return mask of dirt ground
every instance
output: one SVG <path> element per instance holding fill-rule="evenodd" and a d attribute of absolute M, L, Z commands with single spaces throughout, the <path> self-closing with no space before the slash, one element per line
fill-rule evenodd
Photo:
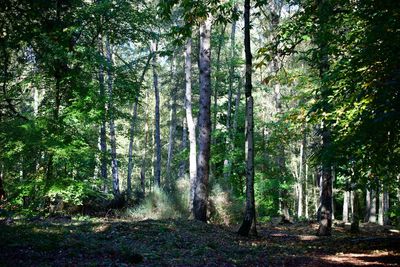
<path fill-rule="evenodd" d="M 132 221 L 120 219 L 72 218 L 61 218 L 5 221 L 0 222 L 0 266 L 400 266 L 400 234 L 398 230 L 373 224 L 362 224 L 358 234 L 351 234 L 347 225 L 335 226 L 331 237 L 319 237 L 315 235 L 317 223 L 299 223 L 284 225 L 259 225 L 258 236 L 245 238 L 237 236 L 235 226 L 230 227 L 206 224 L 188 220 L 156 220 Z"/>

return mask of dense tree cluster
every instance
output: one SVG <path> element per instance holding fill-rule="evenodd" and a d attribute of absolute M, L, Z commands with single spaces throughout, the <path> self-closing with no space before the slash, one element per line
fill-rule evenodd
<path fill-rule="evenodd" d="M 396 224 L 400 215 L 400 59 L 400 2 L 388 0 L 290 0 L 199 1 L 177 0 L 144 1 L 129 0 L 3 0 L 0 10 L 0 207 L 24 213 L 81 212 L 106 208 L 137 207 L 158 192 L 167 195 L 173 209 L 181 210 L 181 216 L 192 216 L 197 220 L 229 223 L 243 221 L 239 234 L 256 233 L 256 220 L 263 222 L 280 215 L 284 221 L 316 219 L 320 222 L 319 235 L 330 235 L 333 219 L 350 220 L 355 231 L 360 220 Z"/>

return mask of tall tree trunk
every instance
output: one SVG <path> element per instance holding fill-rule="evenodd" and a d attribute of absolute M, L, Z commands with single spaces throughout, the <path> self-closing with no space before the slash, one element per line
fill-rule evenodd
<path fill-rule="evenodd" d="M 100 141 L 99 143 L 101 156 L 100 159 L 100 165 L 101 163 L 100 172 L 101 178 L 103 182 L 103 192 L 107 193 L 108 189 L 107 164 L 107 154 L 106 119 L 106 108 L 107 110 L 106 101 L 105 86 L 104 71 L 104 67 L 101 62 L 99 65 L 98 77 L 99 83 L 99 95 L 101 106 L 101 114 L 100 137 Z M 100 34 L 98 42 L 98 47 L 100 55 L 104 56 L 103 42 L 103 38 Z"/>
<path fill-rule="evenodd" d="M 171 164 L 173 157 L 173 151 L 175 138 L 176 126 L 176 101 L 178 85 L 177 69 L 175 55 L 173 59 L 171 74 L 172 76 L 172 82 L 175 83 L 171 91 L 170 113 L 170 124 L 169 135 L 168 148 L 167 159 L 166 174 L 166 178 L 170 181 L 168 182 L 172 182 L 171 177 Z"/>
<path fill-rule="evenodd" d="M 350 192 L 346 190 L 347 191 L 344 191 L 343 208 L 343 222 L 348 223 L 349 221 L 349 208 L 350 196 Z"/>
<path fill-rule="evenodd" d="M 196 125 L 193 118 L 192 109 L 192 94 L 191 81 L 192 77 L 191 70 L 191 55 L 192 39 L 189 37 L 186 43 L 185 56 L 185 106 L 187 126 L 189 139 L 189 180 L 190 184 L 189 201 L 189 206 L 190 212 L 193 212 L 193 204 L 194 198 L 195 182 L 197 178 L 197 163 L 196 159 L 197 151 L 196 153 L 197 148 L 196 137 Z"/>
<path fill-rule="evenodd" d="M 133 106 L 133 111 L 131 120 L 130 131 L 129 145 L 128 156 L 128 164 L 127 185 L 127 194 L 128 198 L 130 197 L 132 188 L 131 187 L 132 176 L 133 164 L 133 153 L 134 135 L 137 118 L 138 100 L 140 99 L 136 95 Z M 140 78 L 138 87 L 140 89 L 144 80 L 145 75 L 149 67 L 151 58 L 152 58 L 152 53 L 149 54 L 146 64 L 143 70 Z M 142 187 L 143 193 L 144 191 Z"/>
<path fill-rule="evenodd" d="M 305 147 L 305 133 L 302 141 L 300 145 L 300 154 L 299 158 L 300 162 L 299 167 L 299 182 L 298 201 L 298 208 L 297 215 L 298 217 L 302 217 L 303 215 L 303 194 L 304 176 L 304 171 L 305 155 L 304 151 Z"/>
<path fill-rule="evenodd" d="M 309 205 L 308 190 L 308 165 L 309 164 L 305 163 L 305 218 L 308 219 L 309 219 Z"/>
<path fill-rule="evenodd" d="M 1 162 L 0 165 L 0 200 L 1 200 L 5 199 L 5 195 L 4 184 L 4 177 L 3 166 Z"/>
<path fill-rule="evenodd" d="M 245 149 L 246 171 L 246 208 L 244 218 L 241 226 L 237 233 L 243 236 L 247 236 L 252 228 L 252 232 L 257 235 L 256 226 L 255 198 L 254 195 L 254 130 L 253 107 L 254 103 L 252 93 L 252 56 L 250 42 L 250 0 L 245 0 L 244 5 L 244 35 L 245 57 L 246 64 L 245 79 L 246 114 L 245 122 Z"/>
<path fill-rule="evenodd" d="M 153 78 L 153 82 L 155 98 L 155 129 L 154 134 L 156 149 L 156 157 L 154 179 L 155 185 L 160 188 L 161 182 L 161 147 L 160 124 L 160 101 L 158 84 L 157 61 L 157 54 L 158 45 L 156 41 L 153 41 L 151 45 L 152 52 L 154 53 L 152 58 Z"/>
<path fill-rule="evenodd" d="M 116 137 L 114 119 L 113 93 L 113 82 L 112 63 L 113 65 L 112 59 L 112 55 L 111 46 L 107 35 L 106 41 L 107 65 L 108 63 L 107 72 L 108 80 L 107 78 L 108 92 L 108 108 L 109 118 L 110 136 L 111 158 L 112 173 L 113 181 L 113 190 L 114 196 L 119 196 L 120 192 L 119 185 L 119 180 L 118 165 L 116 149 L 117 144 L 116 143 Z"/>
<path fill-rule="evenodd" d="M 186 118 L 183 118 L 182 121 L 182 135 L 181 146 L 181 151 L 182 151 L 186 150 L 187 146 L 187 122 Z M 185 175 L 186 168 L 186 164 L 187 160 L 186 159 L 182 159 L 180 163 L 178 176 L 179 178 L 183 178 Z"/>
<path fill-rule="evenodd" d="M 145 180 L 146 172 L 146 157 L 147 153 L 148 137 L 149 128 L 148 121 L 148 111 L 147 107 L 149 103 L 148 102 L 149 94 L 147 89 L 146 92 L 145 104 L 144 113 L 145 122 L 144 131 L 144 145 L 142 159 L 140 175 L 141 186 L 143 194 L 144 196 L 145 194 L 145 184 L 146 178 Z"/>
<path fill-rule="evenodd" d="M 389 206 L 389 202 L 388 204 L 389 199 L 388 192 L 385 185 L 381 184 L 379 194 L 379 208 L 378 223 L 381 225 L 386 225 L 388 222 L 388 216 L 387 214 Z"/>
<path fill-rule="evenodd" d="M 365 213 L 364 222 L 368 222 L 369 220 L 371 209 L 371 191 L 368 187 L 366 190 L 366 192 L 365 197 L 366 195 L 365 201 L 366 199 L 365 206 Z"/>
<path fill-rule="evenodd" d="M 322 236 L 326 236 L 331 235 L 332 219 L 332 165 L 330 161 L 331 160 L 323 159 L 322 166 L 321 200 L 320 207 L 320 218 L 318 234 Z M 319 75 L 322 80 L 329 68 L 328 57 L 328 45 L 326 42 L 326 38 L 319 38 L 319 42 L 318 44 L 320 54 L 319 71 Z M 326 4 L 326 0 L 323 0 L 318 3 L 318 14 L 320 21 L 319 35 L 326 34 L 324 27 L 324 25 L 328 23 L 329 6 Z M 331 145 L 331 134 L 326 121 L 323 119 L 321 131 L 321 137 L 322 141 L 321 146 L 322 151 L 326 150 Z M 322 98 L 326 97 L 327 88 L 325 88 L 326 84 L 323 84 L 320 90 L 320 95 Z M 324 112 L 328 112 L 327 107 L 324 107 Z"/>
<path fill-rule="evenodd" d="M 235 73 L 235 57 L 236 53 L 235 52 L 236 30 L 236 20 L 233 19 L 231 29 L 231 45 L 230 52 L 229 81 L 228 96 L 227 119 L 227 138 L 226 142 L 227 146 L 227 150 L 226 157 L 224 161 L 224 179 L 227 184 L 230 179 L 231 171 L 231 167 L 232 163 L 230 158 L 232 154 L 234 147 L 234 135 L 233 135 L 235 131 L 232 131 L 231 112 L 231 106 L 233 90 L 233 85 Z M 235 12 L 237 11 L 237 7 L 235 4 L 234 11 Z M 236 109 L 234 115 L 236 117 Z M 235 108 L 236 106 L 236 100 L 235 102 Z M 236 119 L 234 116 L 234 120 Z M 240 90 L 239 93 L 240 95 Z"/>
<path fill-rule="evenodd" d="M 200 81 L 200 102 L 198 122 L 199 132 L 199 151 L 197 161 L 197 175 L 195 183 L 195 187 L 193 205 L 194 216 L 196 220 L 206 222 L 207 218 L 208 181 L 209 177 L 210 142 L 211 134 L 211 120 L 210 116 L 211 94 L 211 29 L 212 19 L 210 14 L 205 21 L 203 21 L 200 27 L 200 52 L 199 59 Z"/>
<path fill-rule="evenodd" d="M 213 108 L 212 133 L 216 131 L 217 122 L 218 108 L 218 97 L 219 93 L 218 89 L 220 88 L 220 81 L 222 78 L 222 76 L 220 72 L 221 64 L 221 51 L 223 44 L 224 40 L 224 36 L 226 25 L 227 24 L 224 24 L 218 37 L 217 55 L 216 60 L 216 71 L 214 76 L 215 78 L 214 94 L 213 101 L 214 99 Z M 216 171 L 216 164 L 214 163 L 215 164 L 211 164 L 210 175 L 211 177 L 215 177 L 217 176 Z M 217 142 L 216 137 L 215 135 L 212 139 L 212 144 L 214 147 Z"/>
<path fill-rule="evenodd" d="M 371 202 L 370 206 L 368 222 L 376 223 L 376 200 L 377 202 L 376 194 L 376 190 L 374 190 L 373 188 L 369 190 L 370 196 L 370 202 Z"/>
<path fill-rule="evenodd" d="M 351 192 L 353 192 L 351 201 L 352 201 L 353 212 L 352 213 L 351 232 L 355 233 L 359 232 L 359 214 L 358 216 L 359 210 L 358 195 L 358 191 L 359 190 L 355 189 Z"/>

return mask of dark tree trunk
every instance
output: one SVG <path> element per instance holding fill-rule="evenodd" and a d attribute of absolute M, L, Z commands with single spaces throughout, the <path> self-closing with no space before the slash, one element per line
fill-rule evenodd
<path fill-rule="evenodd" d="M 332 176 L 331 169 L 329 165 L 323 164 L 326 165 L 322 167 L 321 191 L 320 206 L 319 208 L 320 212 L 320 220 L 319 224 L 318 235 L 323 236 L 327 236 L 331 235 L 332 219 Z"/>
<path fill-rule="evenodd" d="M 153 80 L 155 99 L 155 130 L 154 135 L 156 147 L 156 159 L 155 166 L 154 181 L 156 186 L 160 188 L 161 182 L 161 147 L 160 124 L 160 100 L 158 83 L 157 62 L 157 43 L 153 41 L 152 46 L 152 52 L 154 53 L 152 61 L 153 75 Z"/>
<path fill-rule="evenodd" d="M 251 228 L 253 233 L 257 235 L 256 228 L 255 199 L 254 194 L 254 136 L 253 127 L 254 123 L 253 116 L 253 110 L 252 81 L 252 57 L 250 43 L 250 0 L 245 0 L 244 5 L 244 38 L 245 52 L 246 68 L 245 79 L 246 77 L 245 86 L 246 107 L 245 142 L 246 178 L 246 208 L 242 224 L 238 231 L 238 234 L 244 236 L 248 236 Z"/>
<path fill-rule="evenodd" d="M 104 71 L 104 67 L 102 63 L 100 63 L 99 68 L 98 76 L 99 84 L 99 95 L 101 106 L 101 113 L 100 138 L 100 153 L 101 151 L 100 160 L 100 174 L 103 181 L 103 191 L 106 192 L 108 191 L 107 184 L 108 184 L 107 177 L 107 159 L 106 126 L 106 101 L 105 86 Z M 103 37 L 99 36 L 98 44 L 98 48 L 101 56 L 105 55 L 104 54 L 103 43 Z"/>
<path fill-rule="evenodd" d="M 352 200 L 351 198 L 353 208 L 351 226 L 351 232 L 355 233 L 359 232 L 359 211 L 358 194 L 358 190 L 356 189 L 354 189 L 352 196 Z"/>
<path fill-rule="evenodd" d="M 320 215 L 318 234 L 322 236 L 327 236 L 331 235 L 332 219 L 332 182 L 333 178 L 332 173 L 332 163 L 329 157 L 322 159 L 322 175 L 321 192 Z M 326 0 L 321 0 L 318 4 L 318 15 L 320 20 L 319 31 L 319 39 L 317 44 L 319 51 L 319 74 L 321 81 L 329 69 L 328 56 L 328 45 L 325 38 L 320 38 L 325 34 L 325 24 L 328 23 L 328 16 L 329 12 Z M 322 121 L 321 136 L 321 151 L 327 151 L 331 145 L 331 135 L 328 122 L 324 120 Z M 319 93 L 322 101 L 326 101 L 328 89 L 326 84 L 323 83 Z M 329 107 L 327 102 L 323 107 L 323 112 L 329 112 Z"/>
<path fill-rule="evenodd" d="M 200 52 L 199 59 L 200 81 L 200 102 L 198 122 L 199 132 L 199 151 L 197 161 L 197 175 L 194 188 L 193 210 L 195 219 L 205 222 L 207 221 L 207 209 L 208 189 L 209 169 L 210 149 L 211 127 L 211 116 L 210 112 L 211 100 L 211 26 L 212 20 L 209 15 L 200 27 Z"/>

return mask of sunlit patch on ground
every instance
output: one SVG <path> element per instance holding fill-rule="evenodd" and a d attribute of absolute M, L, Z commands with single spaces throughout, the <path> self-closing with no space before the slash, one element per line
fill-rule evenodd
<path fill-rule="evenodd" d="M 356 266 L 399 266 L 400 262 L 400 254 L 396 253 L 388 252 L 373 252 L 372 254 L 360 253 L 342 253 L 335 255 L 330 255 L 322 256 L 321 259 L 328 262 L 332 264 L 350 264 Z"/>

